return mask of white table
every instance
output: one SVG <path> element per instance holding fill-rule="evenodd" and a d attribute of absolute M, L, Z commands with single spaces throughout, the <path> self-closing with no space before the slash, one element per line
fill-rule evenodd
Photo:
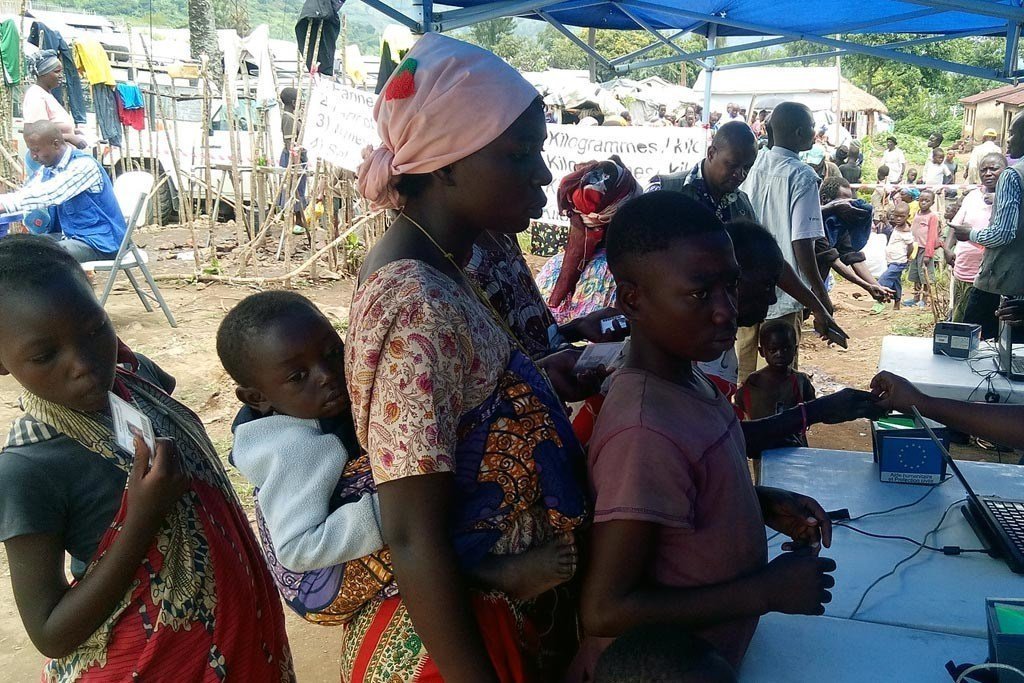
<path fill-rule="evenodd" d="M 932 338 L 894 336 L 883 337 L 878 369 L 890 371 L 907 379 L 927 394 L 944 398 L 963 400 L 984 401 L 989 387 L 1000 396 L 1000 402 L 1024 403 L 1024 382 L 1012 382 L 1003 375 L 995 373 L 997 366 L 995 346 L 990 342 L 982 342 L 974 359 L 958 359 L 933 354 L 932 349 Z M 988 382 L 982 376 L 989 376 Z"/>
<path fill-rule="evenodd" d="M 987 638 L 983 601 L 988 597 L 1019 597 L 1024 594 L 1024 575 L 1013 574 L 1004 562 L 982 554 L 951 556 L 925 550 L 872 590 L 855 618 L 863 621 L 978 638 Z M 913 502 L 925 493 L 928 487 L 880 482 L 872 454 L 799 448 L 765 452 L 761 465 L 762 483 L 811 495 L 827 510 L 848 508 L 852 516 Z M 827 615 L 848 619 L 864 591 L 875 580 L 916 549 L 908 542 L 870 538 L 842 528 L 835 528 L 832 546 L 824 554 L 837 560 L 836 585 Z M 926 499 L 910 508 L 853 522 L 860 529 L 876 533 L 907 536 L 919 541 L 935 526 L 948 506 L 966 495 L 959 481 L 952 477 L 934 489 Z M 1024 466 L 965 462 L 958 463 L 977 494 L 1024 498 Z M 939 532 L 930 537 L 929 546 L 958 545 L 963 548 L 981 548 L 981 544 L 956 505 L 948 514 Z M 769 542 L 772 555 L 779 554 L 783 536 Z"/>
<path fill-rule="evenodd" d="M 945 662 L 952 660 L 958 664 L 983 662 L 987 657 L 987 640 L 827 617 L 815 617 L 769 614 L 762 618 L 739 671 L 740 681 L 755 683 L 846 683 L 883 682 L 952 683 L 944 668 Z"/>

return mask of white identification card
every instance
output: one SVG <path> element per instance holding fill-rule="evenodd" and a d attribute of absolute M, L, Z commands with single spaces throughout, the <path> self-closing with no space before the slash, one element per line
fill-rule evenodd
<path fill-rule="evenodd" d="M 607 343 L 593 343 L 587 345 L 576 364 L 574 369 L 577 373 L 598 368 L 602 365 L 610 369 L 617 366 L 623 347 L 623 342 L 609 342 Z"/>
<path fill-rule="evenodd" d="M 151 462 L 155 451 L 155 437 L 150 419 L 136 408 L 113 393 L 109 393 L 109 398 L 116 444 L 128 453 L 135 454 L 134 439 L 136 435 L 140 436 L 149 448 Z"/>

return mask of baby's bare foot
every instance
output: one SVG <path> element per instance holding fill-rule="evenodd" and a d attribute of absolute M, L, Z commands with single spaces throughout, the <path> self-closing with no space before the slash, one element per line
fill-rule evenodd
<path fill-rule="evenodd" d="M 573 535 L 569 533 L 558 537 L 545 545 L 515 556 L 506 556 L 500 559 L 504 566 L 501 573 L 504 578 L 503 583 L 499 588 L 515 598 L 525 600 L 533 598 L 570 580 L 575 574 L 578 561 L 578 554 Z"/>

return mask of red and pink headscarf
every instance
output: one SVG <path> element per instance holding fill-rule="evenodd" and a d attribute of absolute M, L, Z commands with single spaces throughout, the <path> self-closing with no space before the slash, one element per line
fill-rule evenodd
<path fill-rule="evenodd" d="M 401 175 L 430 173 L 476 153 L 504 133 L 538 96 L 537 91 L 514 69 L 494 54 L 483 49 L 436 33 L 430 33 L 420 38 L 387 82 L 374 107 L 374 116 L 382 144 L 366 154 L 358 172 L 358 191 L 376 208 L 402 208 L 404 200 L 396 189 Z"/>

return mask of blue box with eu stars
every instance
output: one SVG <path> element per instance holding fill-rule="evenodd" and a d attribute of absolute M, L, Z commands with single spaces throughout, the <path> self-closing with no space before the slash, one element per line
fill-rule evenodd
<path fill-rule="evenodd" d="M 924 429 L 916 425 L 913 417 L 895 415 L 872 422 L 871 427 L 874 457 L 879 466 L 879 477 L 882 482 L 917 484 L 938 484 L 944 479 L 946 466 L 941 452 Z M 949 432 L 943 425 L 929 420 L 928 424 L 948 452 L 950 442 Z"/>

